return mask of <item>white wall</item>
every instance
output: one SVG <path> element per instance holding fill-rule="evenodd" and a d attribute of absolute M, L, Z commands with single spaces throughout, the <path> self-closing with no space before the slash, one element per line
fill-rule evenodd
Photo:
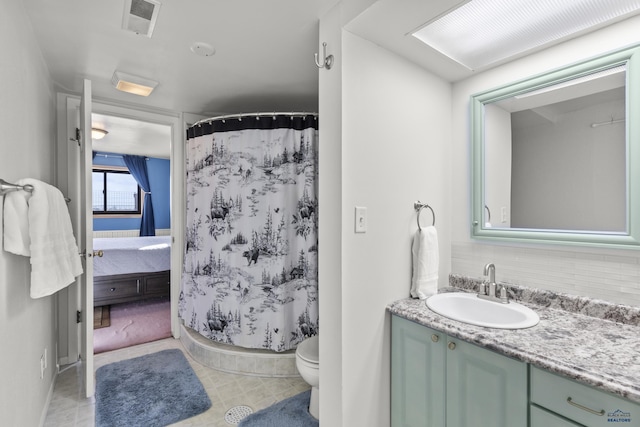
<path fill-rule="evenodd" d="M 55 152 L 54 145 L 55 134 L 54 97 L 50 76 L 25 13 L 22 2 L 11 0 L 0 0 L 0 81 L 4 82 L 0 94 L 0 177 L 12 183 L 23 177 L 31 177 L 53 183 Z M 0 371 L 0 426 L 36 426 L 42 423 L 47 401 L 53 382 L 56 361 L 55 332 L 55 296 L 32 300 L 29 296 L 30 270 L 29 259 L 0 251 Z M 40 379 L 40 359 L 46 346 L 48 367 L 44 378 Z M 0 223 L 3 215 L 0 209 Z"/>
<path fill-rule="evenodd" d="M 341 426 L 342 414 L 342 256 L 342 222 L 341 218 L 342 206 L 342 115 L 341 98 L 342 84 L 341 7 L 339 4 L 325 15 L 320 23 L 320 40 L 328 44 L 329 53 L 334 55 L 334 64 L 331 70 L 323 69 L 319 71 L 319 205 L 319 243 L 322 249 L 318 251 L 319 275 L 319 313 L 320 323 L 319 346 L 319 360 L 323 362 L 320 371 L 319 406 L 320 417 L 324 426 Z"/>
<path fill-rule="evenodd" d="M 411 264 L 411 239 L 417 228 L 414 201 L 419 200 L 430 205 L 435 211 L 440 247 L 440 285 L 447 284 L 449 271 L 450 201 L 450 84 L 426 72 L 421 68 L 374 44 L 343 30 L 342 37 L 342 270 L 342 426 L 388 426 L 390 418 L 390 323 L 384 308 L 391 302 L 409 296 Z M 364 234 L 354 234 L 354 206 L 368 207 L 368 231 Z M 424 227 L 432 222 L 429 211 L 424 211 L 421 217 Z M 324 206 L 335 203 L 330 200 L 323 200 Z"/>
<path fill-rule="evenodd" d="M 490 104 L 485 107 L 485 120 L 487 124 L 485 132 L 485 177 L 486 181 L 484 195 L 486 208 L 484 212 L 485 227 L 490 215 L 490 226 L 494 228 L 507 228 L 511 226 L 511 220 L 512 202 L 511 198 L 512 166 L 512 157 L 511 114 L 495 105 Z M 503 209 L 505 213 L 504 218 L 502 213 Z"/>
<path fill-rule="evenodd" d="M 617 250 L 566 246 L 486 243 L 470 240 L 470 179 L 468 101 L 471 94 L 499 86 L 506 82 L 513 81 L 602 54 L 640 41 L 640 17 L 634 17 L 591 34 L 578 38 L 458 82 L 453 87 L 453 146 L 452 159 L 453 163 L 452 240 L 452 272 L 473 277 L 481 277 L 484 263 L 491 262 L 496 263 L 496 275 L 498 280 L 558 291 L 594 297 L 625 304 L 640 305 L 640 250 Z"/>

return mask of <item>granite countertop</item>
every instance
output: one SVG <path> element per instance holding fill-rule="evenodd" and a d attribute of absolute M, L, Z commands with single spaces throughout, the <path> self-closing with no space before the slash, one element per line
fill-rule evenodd
<path fill-rule="evenodd" d="M 538 325 L 527 329 L 511 330 L 487 328 L 471 325 L 446 318 L 428 309 L 425 300 L 407 298 L 391 303 L 386 309 L 393 314 L 443 332 L 455 337 L 600 389 L 640 403 L 640 308 L 612 304 L 602 301 L 522 287 L 507 285 L 510 298 L 534 310 L 541 317 Z M 478 280 L 450 276 L 450 283 L 456 291 L 477 289 Z"/>

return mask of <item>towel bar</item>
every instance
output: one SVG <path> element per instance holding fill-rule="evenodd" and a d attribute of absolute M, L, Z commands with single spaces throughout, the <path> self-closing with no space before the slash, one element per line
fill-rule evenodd
<path fill-rule="evenodd" d="M 33 190 L 33 186 L 28 184 L 23 186 L 22 185 L 12 184 L 2 179 L 0 179 L 0 196 L 3 196 L 8 193 L 14 191 L 23 190 L 28 192 L 32 192 Z"/>
<path fill-rule="evenodd" d="M 23 185 L 12 184 L 0 178 L 0 196 L 4 196 L 6 194 L 10 192 L 22 190 L 32 193 L 34 189 L 33 186 L 29 184 Z M 71 198 L 65 197 L 65 201 L 67 204 L 71 202 Z"/>
<path fill-rule="evenodd" d="M 427 208 L 431 211 L 432 215 L 432 226 L 435 226 L 435 214 L 432 208 L 427 204 L 425 204 L 419 201 L 415 201 L 417 202 L 414 202 L 414 208 L 417 212 L 417 222 L 418 228 L 421 232 L 422 229 L 420 223 L 420 214 L 422 209 L 426 207 Z"/>

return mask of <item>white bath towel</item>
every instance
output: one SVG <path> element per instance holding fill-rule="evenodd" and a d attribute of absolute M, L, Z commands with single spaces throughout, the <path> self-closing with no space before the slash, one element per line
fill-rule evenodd
<path fill-rule="evenodd" d="M 425 299 L 429 296 L 437 294 L 438 284 L 439 253 L 437 232 L 434 226 L 428 226 L 416 232 L 413 239 L 412 246 L 412 256 L 413 266 L 412 271 L 411 294 L 413 298 Z"/>
<path fill-rule="evenodd" d="M 29 244 L 28 209 L 27 199 L 31 196 L 27 191 L 16 191 L 8 193 L 4 196 L 4 203 L 3 210 L 4 214 L 3 239 L 3 248 L 5 251 L 24 256 L 30 256 Z"/>
<path fill-rule="evenodd" d="M 17 182 L 20 186 L 28 184 L 34 187 L 33 192 L 19 191 L 9 193 L 5 196 L 4 209 L 4 249 L 15 254 L 31 257 L 31 279 L 30 294 L 33 299 L 51 295 L 72 283 L 83 271 L 76 241 L 73 234 L 70 217 L 63 195 L 56 187 L 34 179 L 24 179 Z"/>

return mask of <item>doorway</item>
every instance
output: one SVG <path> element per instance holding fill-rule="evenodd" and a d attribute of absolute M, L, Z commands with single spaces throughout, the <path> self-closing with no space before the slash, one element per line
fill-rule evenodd
<path fill-rule="evenodd" d="M 180 249 L 183 245 L 183 233 L 180 224 L 183 224 L 184 197 L 182 192 L 184 171 L 183 137 L 185 128 L 181 114 L 164 111 L 150 111 L 108 103 L 93 101 L 93 113 L 116 119 L 127 119 L 142 123 L 163 125 L 170 129 L 171 136 L 169 160 L 170 188 L 169 192 L 170 208 L 170 224 L 168 228 L 172 248 L 179 248 L 170 252 L 170 277 L 171 335 L 179 339 L 180 332 L 178 318 L 177 302 L 179 293 L 180 269 L 182 262 Z M 78 182 L 80 178 L 78 163 L 79 151 L 78 144 L 74 143 L 75 139 L 80 101 L 76 95 L 58 94 L 57 104 L 58 112 L 58 186 L 66 191 L 72 199 L 79 200 L 79 187 Z M 76 318 L 84 318 L 90 321 L 92 317 L 89 309 L 85 315 L 77 314 L 80 306 L 80 285 L 76 283 L 68 288 L 66 292 L 58 296 L 59 310 L 58 358 L 61 365 L 73 363 L 81 359 L 83 354 L 89 355 L 92 349 L 84 348 L 80 337 L 81 323 L 77 323 Z M 80 207 L 73 200 L 70 205 L 70 211 L 74 227 L 80 220 Z M 123 149 L 110 147 L 109 150 L 122 152 Z M 99 124 L 97 120 L 92 124 Z"/>
<path fill-rule="evenodd" d="M 94 354 L 115 350 L 165 338 L 171 336 L 170 300 L 171 250 L 171 126 L 163 124 L 93 112 L 92 127 L 97 138 L 93 138 L 93 160 L 92 165 L 93 251 L 94 326 L 93 343 Z"/>

